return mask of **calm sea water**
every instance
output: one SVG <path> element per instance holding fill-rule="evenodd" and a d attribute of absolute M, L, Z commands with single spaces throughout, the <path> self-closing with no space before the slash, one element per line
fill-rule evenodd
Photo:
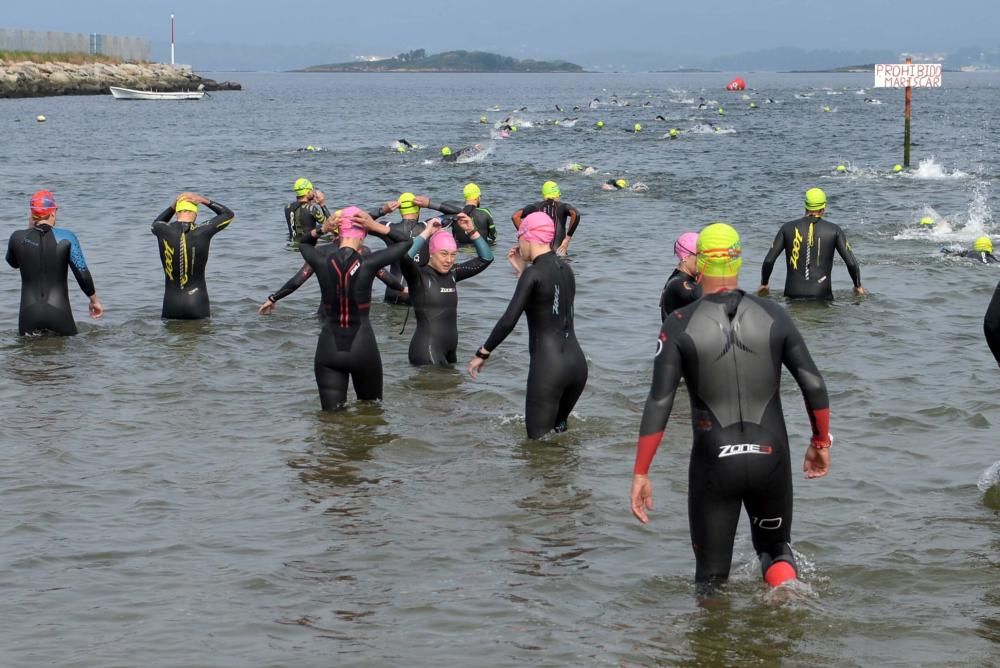
<path fill-rule="evenodd" d="M 1000 270 L 942 257 L 938 250 L 998 231 L 992 211 L 998 174 L 998 75 L 947 73 L 944 89 L 915 91 L 913 173 L 889 175 L 902 156 L 902 91 L 870 90 L 871 75 L 752 75 L 748 99 L 722 91 L 727 75 L 235 75 L 247 89 L 194 103 L 125 103 L 94 97 L 0 101 L 0 214 L 9 232 L 24 224 L 29 193 L 46 186 L 56 192 L 62 225 L 78 233 L 108 313 L 97 323 L 87 320 L 83 295 L 72 296 L 82 333 L 71 340 L 16 337 L 19 279 L 9 268 L 0 284 L 0 496 L 5 510 L 0 525 L 0 664 L 78 666 L 655 666 L 990 666 L 1000 661 L 1000 515 L 976 482 L 997 458 L 998 373 L 981 334 L 982 317 Z M 637 429 L 651 374 L 660 287 L 673 265 L 672 242 L 678 234 L 723 218 L 744 234 L 744 288 L 757 286 L 760 262 L 780 222 L 800 215 L 802 193 L 817 184 L 829 193 L 829 217 L 847 229 L 872 296 L 857 299 L 838 260 L 835 304 L 789 306 L 830 388 L 835 443 L 830 477 L 796 482 L 794 539 L 805 584 L 776 597 L 762 585 L 745 522 L 738 533 L 732 581 L 718 604 L 702 607 L 694 596 L 686 511 L 689 407 L 681 397 L 652 471 L 657 505 L 648 528 L 633 521 L 627 503 Z M 478 382 L 455 370 L 411 368 L 404 310 L 376 304 L 372 314 L 385 365 L 385 402 L 321 414 L 312 371 L 319 289 L 311 282 L 262 319 L 255 307 L 299 267 L 300 257 L 285 250 L 281 208 L 298 176 L 308 176 L 336 204 L 374 205 L 407 190 L 457 200 L 467 180 L 479 183 L 501 229 L 501 253 L 514 241 L 508 214 L 537 197 L 541 182 L 553 177 L 584 216 L 571 250 L 577 281 L 577 333 L 590 363 L 590 380 L 567 433 L 538 443 L 524 440 L 525 322 L 495 354 Z M 179 192 L 190 188 L 226 203 L 238 217 L 214 242 L 208 273 L 214 318 L 200 323 L 161 322 L 162 276 L 149 223 Z M 503 311 L 516 281 L 502 257 L 487 272 L 461 285 L 459 358 L 466 361 Z M 803 453 L 809 428 L 795 384 L 786 378 L 785 403 L 794 453 Z M 491 149 L 481 160 L 454 166 L 435 161 L 440 148 L 478 142 Z M 517 134 L 491 141 L 492 124 L 523 105 Z M 647 186 L 643 192 L 604 192 L 599 184 L 612 176 Z M 925 214 L 948 222 L 950 231 L 924 232 L 916 223 Z M 401 156 L 388 147 L 401 137 L 426 148 Z M 572 161 L 598 168 L 592 176 L 564 171 Z M 677 142 L 661 138 L 670 126 L 683 131 Z"/>

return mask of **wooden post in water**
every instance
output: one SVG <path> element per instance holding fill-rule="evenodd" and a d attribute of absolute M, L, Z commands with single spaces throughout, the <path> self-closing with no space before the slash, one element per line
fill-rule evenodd
<path fill-rule="evenodd" d="M 903 166 L 907 168 L 910 166 L 910 154 L 911 134 L 910 130 L 911 118 L 912 87 L 908 84 L 905 88 L 905 110 L 904 133 L 904 153 Z M 912 58 L 908 56 L 906 60 L 907 65 L 912 63 Z"/>

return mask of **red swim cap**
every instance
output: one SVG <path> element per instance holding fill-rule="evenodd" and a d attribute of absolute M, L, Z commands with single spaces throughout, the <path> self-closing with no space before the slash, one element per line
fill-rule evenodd
<path fill-rule="evenodd" d="M 33 216 L 40 218 L 45 218 L 51 215 L 58 209 L 52 192 L 48 190 L 42 190 L 33 194 L 30 201 L 30 209 Z"/>

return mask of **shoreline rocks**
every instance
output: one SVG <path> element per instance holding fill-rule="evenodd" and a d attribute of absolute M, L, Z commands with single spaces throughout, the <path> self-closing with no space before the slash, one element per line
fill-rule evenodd
<path fill-rule="evenodd" d="M 9 61 L 0 59 L 0 98 L 20 98 L 53 96 L 110 94 L 109 85 L 142 90 L 173 91 L 197 90 L 201 84 L 206 91 L 243 90 L 239 83 L 227 81 L 221 83 L 196 75 L 189 66 L 176 66 L 156 63 L 140 64 L 126 63 L 118 64 L 98 63 L 75 64 L 55 62 Z"/>

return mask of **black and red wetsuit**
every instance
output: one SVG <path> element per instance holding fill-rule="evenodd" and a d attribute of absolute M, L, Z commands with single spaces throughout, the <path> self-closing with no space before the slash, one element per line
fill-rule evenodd
<path fill-rule="evenodd" d="M 816 443 L 827 443 L 829 431 L 829 404 L 825 384 L 791 318 L 779 304 L 732 290 L 703 296 L 699 301 L 671 313 L 663 324 L 657 345 L 652 383 L 642 417 L 634 473 L 645 475 L 664 433 L 680 378 L 684 377 L 690 396 L 694 440 L 689 468 L 689 518 L 692 543 L 697 562 L 696 582 L 715 584 L 728 579 L 741 503 L 750 517 L 753 544 L 765 569 L 774 559 L 794 562 L 789 544 L 792 516 L 792 488 L 788 441 L 779 392 L 782 363 L 791 371 L 804 396 Z"/>
<path fill-rule="evenodd" d="M 389 237 L 392 242 L 387 248 L 364 257 L 357 251 L 349 247 L 299 245 L 300 253 L 313 270 L 321 286 L 324 326 L 318 340 L 314 361 L 314 369 L 323 410 L 335 409 L 346 401 L 348 380 L 353 380 L 355 392 L 359 400 L 381 400 L 383 386 L 382 363 L 375 337 L 369 321 L 372 284 L 380 268 L 401 258 L 411 244 L 410 237 L 391 230 Z"/>

